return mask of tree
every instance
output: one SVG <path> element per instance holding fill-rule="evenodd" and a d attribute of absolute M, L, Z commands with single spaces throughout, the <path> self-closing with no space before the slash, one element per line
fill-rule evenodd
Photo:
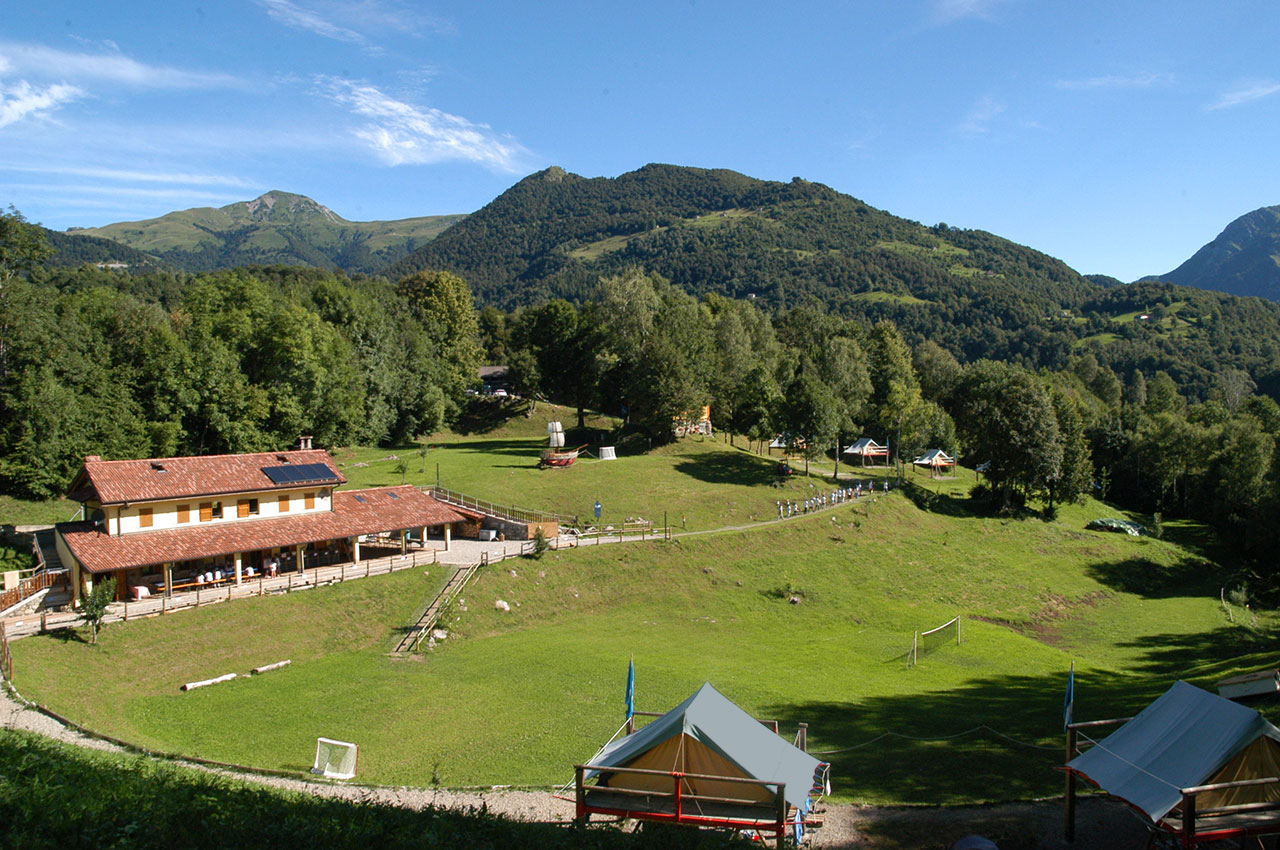
<path fill-rule="evenodd" d="M 1089 444 L 1085 434 L 1084 423 L 1077 401 L 1060 392 L 1054 392 L 1051 396 L 1062 447 L 1062 461 L 1057 474 L 1049 479 L 1047 490 L 1050 511 L 1055 503 L 1070 503 L 1082 499 L 1088 492 L 1093 480 L 1093 467 Z"/>
<path fill-rule="evenodd" d="M 1001 493 L 1003 506 L 1009 507 L 1014 490 L 1030 496 L 1046 489 L 1050 480 L 1057 480 L 1062 473 L 1063 451 L 1056 415 L 1048 393 L 1033 374 L 1022 368 L 992 361 L 980 361 L 967 367 L 956 391 L 956 423 L 962 439 L 975 459 L 989 463 L 987 477 Z"/>
<path fill-rule="evenodd" d="M 829 388 L 820 378 L 815 367 L 805 358 L 792 383 L 787 388 L 783 405 L 783 424 L 793 436 L 802 437 L 805 442 L 804 454 L 807 474 L 809 460 L 825 450 L 835 436 L 841 421 L 841 404 Z"/>
<path fill-rule="evenodd" d="M 28 223 L 21 213 L 11 205 L 8 213 L 0 212 L 0 379 L 7 377 L 9 366 L 8 352 L 10 324 L 8 302 L 11 282 L 18 274 L 29 271 L 52 255 L 53 251 L 39 226 Z"/>
<path fill-rule="evenodd" d="M 94 583 L 90 593 L 83 603 L 83 615 L 90 628 L 91 636 L 91 644 L 96 644 L 99 632 L 110 602 L 114 601 L 116 594 L 117 580 L 114 576 Z"/>
<path fill-rule="evenodd" d="M 401 280 L 397 285 L 397 292 L 409 305 L 414 315 L 421 323 L 436 349 L 436 355 L 442 367 L 440 388 L 451 410 L 456 410 L 465 388 L 476 382 L 481 358 L 478 316 L 469 286 L 463 278 L 446 271 L 422 271 Z"/>
<path fill-rule="evenodd" d="M 894 434 L 894 450 L 900 464 L 902 463 L 904 434 L 911 443 L 915 437 L 908 425 L 916 417 L 922 398 L 919 382 L 912 367 L 910 351 L 895 325 L 883 319 L 874 326 L 869 341 L 873 408 L 876 420 L 890 433 Z"/>

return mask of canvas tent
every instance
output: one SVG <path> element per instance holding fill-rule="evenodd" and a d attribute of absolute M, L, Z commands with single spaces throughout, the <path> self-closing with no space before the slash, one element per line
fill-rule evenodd
<path fill-rule="evenodd" d="M 678 706 L 630 735 L 614 740 L 578 771 L 578 817 L 595 812 L 642 819 L 668 820 L 680 823 L 771 830 L 778 834 L 794 825 L 791 808 L 803 818 L 811 812 L 813 797 L 824 793 L 828 765 L 789 743 L 730 701 L 708 683 Z M 596 785 L 585 785 L 593 777 Z"/>
<path fill-rule="evenodd" d="M 1255 711 L 1188 684 L 1180 681 L 1135 717 L 1071 761 L 1064 768 L 1136 808 L 1156 828 L 1179 835 L 1184 847 L 1229 836 L 1280 831 L 1280 778 L 1280 730 Z M 1069 729 L 1086 728 L 1091 724 L 1073 724 Z M 1074 804 L 1069 789 L 1068 812 Z"/>
<path fill-rule="evenodd" d="M 865 466 L 868 458 L 883 458 L 887 464 L 889 453 L 888 447 L 877 443 L 870 437 L 862 437 L 844 450 L 843 454 L 861 457 Z"/>

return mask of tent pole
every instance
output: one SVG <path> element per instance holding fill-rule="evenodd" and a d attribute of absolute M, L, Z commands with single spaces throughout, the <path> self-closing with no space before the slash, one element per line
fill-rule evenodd
<path fill-rule="evenodd" d="M 1074 772 L 1068 770 L 1066 776 L 1065 811 L 1064 837 L 1067 842 L 1073 843 L 1075 838 L 1076 779 Z M 1072 725 L 1068 725 L 1066 743 L 1066 760 L 1069 764 L 1077 755 L 1077 730 Z"/>

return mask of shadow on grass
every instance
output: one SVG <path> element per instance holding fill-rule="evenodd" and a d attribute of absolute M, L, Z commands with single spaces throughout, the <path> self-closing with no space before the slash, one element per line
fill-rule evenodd
<path fill-rule="evenodd" d="M 525 415 L 529 406 L 529 402 L 512 398 L 473 398 L 464 407 L 453 429 L 457 434 L 466 435 L 490 433 L 507 423 L 512 418 Z"/>
<path fill-rule="evenodd" d="M 429 808 L 421 811 L 375 802 L 372 793 L 357 802 L 287 792 L 133 756 L 113 757 L 91 754 L 26 733 L 0 730 L 0 775 L 5 776 L 7 793 L 0 798 L 0 830 L 5 846 L 76 848 L 107 846 L 124 849 L 164 847 L 205 848 L 238 847 L 273 848 L 318 847 L 358 850 L 363 848 L 480 847 L 604 850 L 608 848 L 722 848 L 741 844 L 694 830 L 624 833 L 618 830 L 507 820 L 482 808 L 463 811 Z M 66 794 L 66 787 L 78 789 L 76 799 Z M 289 765 L 305 771 L 310 765 Z"/>
<path fill-rule="evenodd" d="M 715 452 L 711 453 L 685 454 L 678 455 L 681 460 L 673 466 L 675 470 L 703 482 L 715 484 L 733 484 L 747 486 L 759 486 L 771 484 L 776 479 L 776 464 L 744 453 Z"/>
<path fill-rule="evenodd" d="M 1118 562 L 1089 565 L 1085 571 L 1088 576 L 1116 591 L 1138 595 L 1150 599 L 1160 599 L 1196 596 L 1218 596 L 1219 587 L 1227 580 L 1224 571 L 1214 563 L 1191 557 L 1184 558 L 1171 566 L 1165 566 L 1141 557 L 1133 557 Z"/>
<path fill-rule="evenodd" d="M 968 518 L 993 515 L 990 511 L 978 510 L 970 499 L 934 491 L 915 482 L 908 481 L 900 488 L 917 507 L 927 512 L 955 518 Z"/>
<path fill-rule="evenodd" d="M 433 447 L 437 448 L 469 452 L 480 454 L 491 454 L 536 457 L 541 450 L 541 446 L 533 443 L 527 439 L 495 439 L 459 442 L 444 442 L 432 443 Z"/>
<path fill-rule="evenodd" d="M 1067 673 L 1065 661 L 1061 674 L 1037 676 L 1002 676 L 974 681 L 968 685 L 947 690 L 828 702 L 799 700 L 767 707 L 768 716 L 781 719 L 784 730 L 794 729 L 797 722 L 809 722 L 810 749 L 815 756 L 830 761 L 833 787 L 840 793 L 874 801 L 887 800 L 934 804 L 1025 799 L 1061 793 L 1063 776 L 1052 769 L 1064 763 L 1063 704 Z M 1082 671 L 1076 677 L 1076 716 L 1080 721 L 1135 714 L 1173 683 L 1157 676 L 1130 677 L 1108 672 Z M 904 690 L 914 687 L 908 678 L 920 676 L 921 669 L 903 669 Z M 990 727 L 970 734 L 960 734 L 981 726 Z"/>
<path fill-rule="evenodd" d="M 1198 684 L 1211 691 L 1220 674 L 1234 669 L 1233 660 L 1248 655 L 1260 655 L 1274 662 L 1280 650 L 1280 635 L 1264 630 L 1255 630 L 1239 625 L 1225 625 L 1212 631 L 1189 634 L 1170 634 L 1148 635 L 1120 645 L 1142 650 L 1142 659 L 1134 666 L 1143 672 L 1172 679 L 1189 676 L 1199 678 Z"/>

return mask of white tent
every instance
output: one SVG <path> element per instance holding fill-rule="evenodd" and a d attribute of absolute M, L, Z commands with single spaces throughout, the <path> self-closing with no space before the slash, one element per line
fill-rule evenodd
<path fill-rule="evenodd" d="M 888 454 L 888 447 L 875 442 L 873 438 L 863 437 L 845 449 L 843 453 L 848 455 L 863 456 L 882 456 Z"/>
<path fill-rule="evenodd" d="M 1241 780 L 1280 777 L 1280 730 L 1255 711 L 1181 681 L 1132 719 L 1067 764 L 1066 768 L 1145 813 L 1156 825 L 1183 802 L 1183 789 Z M 1280 801 L 1280 785 L 1272 783 L 1222 789 L 1198 794 L 1197 809 Z"/>

